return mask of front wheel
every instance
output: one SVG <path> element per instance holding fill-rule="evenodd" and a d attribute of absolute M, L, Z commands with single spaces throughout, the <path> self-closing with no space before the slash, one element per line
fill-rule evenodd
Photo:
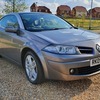
<path fill-rule="evenodd" d="M 44 75 L 42 65 L 39 60 L 37 56 L 31 51 L 27 52 L 24 58 L 23 65 L 24 63 L 25 72 L 28 79 L 31 83 L 36 84 L 42 83 L 44 80 Z"/>

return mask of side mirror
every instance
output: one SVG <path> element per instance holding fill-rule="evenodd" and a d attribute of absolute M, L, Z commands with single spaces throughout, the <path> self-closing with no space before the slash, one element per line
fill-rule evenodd
<path fill-rule="evenodd" d="M 14 26 L 7 26 L 5 29 L 6 32 L 17 33 L 18 33 L 18 30 L 20 29 L 16 28 L 12 27 Z"/>

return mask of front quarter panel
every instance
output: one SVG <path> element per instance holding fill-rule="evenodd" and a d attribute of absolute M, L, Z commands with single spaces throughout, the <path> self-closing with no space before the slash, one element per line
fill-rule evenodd
<path fill-rule="evenodd" d="M 25 50 L 27 48 L 32 50 L 38 57 L 42 64 L 42 65 L 44 72 L 46 78 L 48 78 L 48 70 L 47 69 L 45 60 L 41 51 L 42 51 L 43 48 L 50 44 L 50 43 L 36 36 L 35 35 L 28 32 L 27 33 L 25 37 L 25 41 L 21 49 L 20 48 L 20 52 L 22 55 L 23 50 Z M 20 55 L 20 60 L 21 58 L 21 57 Z M 31 35 L 31 36 L 30 37 L 30 35 Z"/>

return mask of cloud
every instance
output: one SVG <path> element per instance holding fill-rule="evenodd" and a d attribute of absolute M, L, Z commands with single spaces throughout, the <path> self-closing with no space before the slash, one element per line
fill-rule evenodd
<path fill-rule="evenodd" d="M 91 4 L 90 3 L 89 0 L 83 0 L 83 3 L 87 5 Z"/>
<path fill-rule="evenodd" d="M 96 7 L 100 7 L 100 1 L 98 1 L 94 0 L 93 3 L 94 6 Z"/>

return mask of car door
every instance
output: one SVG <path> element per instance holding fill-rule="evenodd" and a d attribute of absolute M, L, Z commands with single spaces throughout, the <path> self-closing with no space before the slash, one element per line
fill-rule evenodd
<path fill-rule="evenodd" d="M 20 50 L 22 43 L 23 45 L 22 38 L 22 37 L 17 35 L 16 33 L 10 32 L 6 32 L 5 29 L 7 26 L 12 25 L 16 28 L 20 27 L 19 26 L 16 16 L 12 15 L 7 15 L 9 16 L 5 16 L 2 20 L 1 18 L 0 25 L 0 37 L 1 35 L 0 39 L 1 43 L 0 41 L 0 47 L 2 55 L 6 57 L 19 63 L 21 63 L 21 57 Z"/>

